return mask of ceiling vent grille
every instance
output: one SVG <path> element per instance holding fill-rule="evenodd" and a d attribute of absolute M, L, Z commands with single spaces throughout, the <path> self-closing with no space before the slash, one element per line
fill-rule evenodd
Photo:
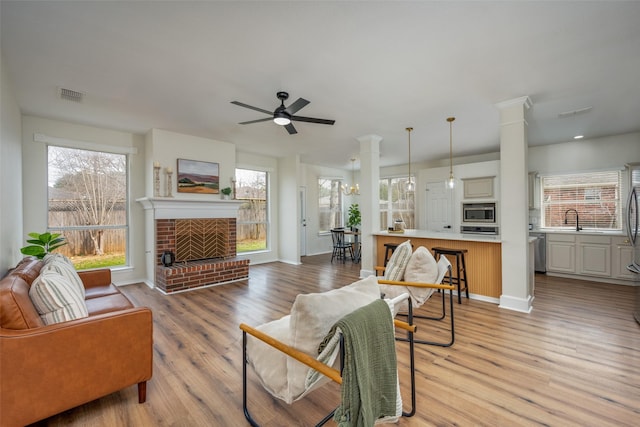
<path fill-rule="evenodd" d="M 592 110 L 592 106 L 582 108 L 578 109 L 575 110 L 562 112 L 558 114 L 558 118 L 565 118 L 575 116 L 581 114 L 586 113 Z"/>
<path fill-rule="evenodd" d="M 82 101 L 84 94 L 80 92 L 69 89 L 63 88 L 59 88 L 59 95 L 61 99 L 70 101 L 75 102 L 82 102 Z"/>

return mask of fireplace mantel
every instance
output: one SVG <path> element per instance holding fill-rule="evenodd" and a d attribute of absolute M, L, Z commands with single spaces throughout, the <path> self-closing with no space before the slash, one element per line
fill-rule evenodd
<path fill-rule="evenodd" d="M 203 218 L 237 218 L 238 209 L 243 202 L 238 200 L 210 200 L 154 197 L 143 197 L 135 200 L 141 204 L 145 210 L 153 210 L 153 219 L 180 219 Z"/>

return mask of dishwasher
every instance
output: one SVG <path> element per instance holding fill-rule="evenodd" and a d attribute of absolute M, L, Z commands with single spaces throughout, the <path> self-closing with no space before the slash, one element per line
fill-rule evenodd
<path fill-rule="evenodd" d="M 531 237 L 536 237 L 537 239 L 534 243 L 535 253 L 534 257 L 535 261 L 535 272 L 540 273 L 546 273 L 546 233 L 534 232 L 530 232 L 529 235 Z"/>

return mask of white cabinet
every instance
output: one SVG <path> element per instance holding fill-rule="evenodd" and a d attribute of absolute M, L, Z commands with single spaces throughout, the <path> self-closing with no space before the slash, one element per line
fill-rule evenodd
<path fill-rule="evenodd" d="M 612 237 L 612 278 L 634 280 L 634 274 L 629 271 L 626 267 L 632 263 L 633 259 L 633 247 L 627 237 Z"/>
<path fill-rule="evenodd" d="M 547 271 L 552 272 L 575 274 L 576 272 L 576 258 L 575 254 L 576 244 L 575 245 L 576 236 L 569 234 L 552 234 L 548 234 L 546 239 Z"/>
<path fill-rule="evenodd" d="M 577 265 L 578 269 L 578 274 L 592 276 L 611 277 L 611 236 L 584 235 L 577 236 L 578 261 Z"/>
<path fill-rule="evenodd" d="M 535 240 L 530 240 L 529 245 L 529 257 L 528 262 L 529 266 L 528 283 L 528 294 L 533 296 L 535 292 Z"/>
<path fill-rule="evenodd" d="M 494 198 L 494 177 L 481 177 L 479 178 L 471 178 L 463 179 L 463 193 L 465 199 L 482 198 Z"/>
<path fill-rule="evenodd" d="M 634 280 L 634 275 L 625 268 L 633 261 L 633 248 L 626 237 L 597 234 L 583 234 L 547 233 L 547 271 L 551 273 L 574 274 L 589 279 L 622 284 L 621 280 Z"/>

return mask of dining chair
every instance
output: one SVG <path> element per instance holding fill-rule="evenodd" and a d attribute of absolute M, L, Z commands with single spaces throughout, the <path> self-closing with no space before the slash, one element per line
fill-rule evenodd
<path fill-rule="evenodd" d="M 353 260 L 353 249 L 351 244 L 345 241 L 345 229 L 332 229 L 331 232 L 333 244 L 333 250 L 331 260 L 332 263 L 335 258 L 342 259 L 343 263 L 346 261 L 347 251 Z"/>

